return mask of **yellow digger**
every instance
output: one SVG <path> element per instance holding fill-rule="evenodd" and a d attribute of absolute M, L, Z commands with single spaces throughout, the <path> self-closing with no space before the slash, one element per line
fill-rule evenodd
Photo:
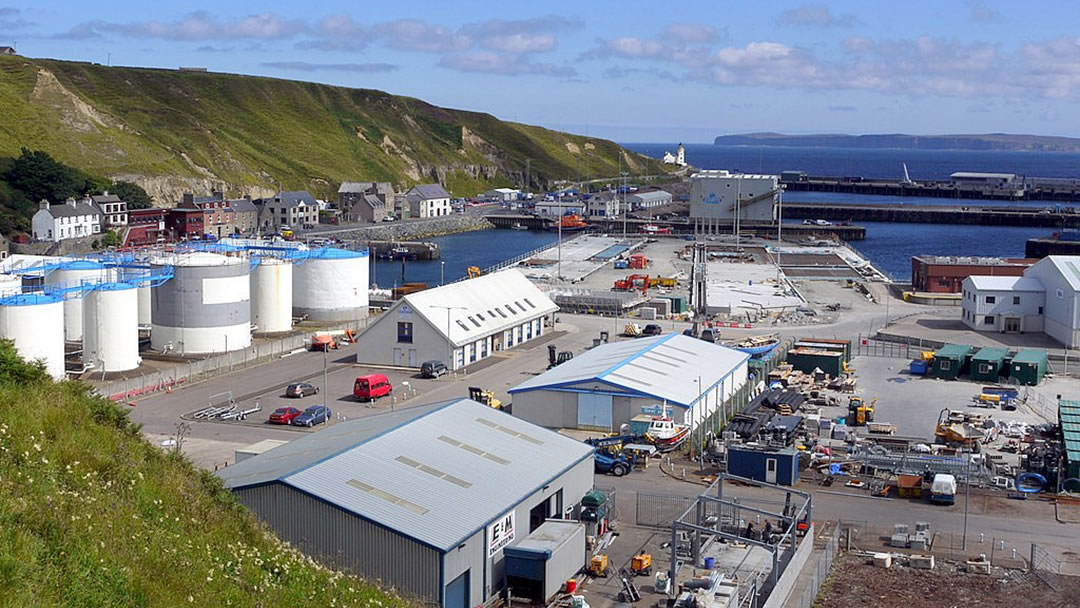
<path fill-rule="evenodd" d="M 503 406 L 501 401 L 495 397 L 494 391 L 485 389 L 478 387 L 469 387 L 469 398 L 497 410 L 502 410 Z"/>
<path fill-rule="evenodd" d="M 874 406 L 877 400 L 875 397 L 868 405 L 862 397 L 853 396 L 849 398 L 847 422 L 849 426 L 862 426 L 874 420 Z"/>

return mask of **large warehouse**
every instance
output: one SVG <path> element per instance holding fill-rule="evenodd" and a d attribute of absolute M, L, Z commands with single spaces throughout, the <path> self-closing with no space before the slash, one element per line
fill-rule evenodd
<path fill-rule="evenodd" d="M 431 603 L 453 608 L 482 605 L 501 589 L 504 578 L 504 548 L 522 541 L 548 519 L 573 514 L 581 498 L 593 488 L 593 449 L 588 445 L 533 425 L 468 399 L 415 407 L 340 423 L 252 457 L 217 473 L 238 498 L 283 539 L 328 565 L 376 580 Z"/>
<path fill-rule="evenodd" d="M 442 360 L 451 369 L 459 369 L 483 359 L 498 351 L 511 348 L 539 337 L 546 332 L 545 322 L 559 308 L 519 271 L 511 269 L 406 295 L 392 306 L 358 337 L 357 364 L 417 367 L 426 360 Z M 452 346 L 453 354 L 447 362 Z"/>
<path fill-rule="evenodd" d="M 675 333 L 656 337 L 622 341 L 599 346 L 511 389 L 513 415 L 548 428 L 581 428 L 593 430 L 616 430 L 639 414 L 652 412 L 657 405 L 667 405 L 671 416 L 676 422 L 695 426 L 705 420 L 747 381 L 749 355 L 740 351 Z"/>
<path fill-rule="evenodd" d="M 731 231 L 731 225 L 737 213 L 740 222 L 774 222 L 779 190 L 779 176 L 733 173 L 722 170 L 703 170 L 691 176 L 690 217 L 696 234 L 712 234 Z"/>

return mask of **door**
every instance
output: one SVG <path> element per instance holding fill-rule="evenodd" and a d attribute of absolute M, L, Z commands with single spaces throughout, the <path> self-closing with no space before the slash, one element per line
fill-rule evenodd
<path fill-rule="evenodd" d="M 445 591 L 444 608 L 468 608 L 469 604 L 468 592 L 469 590 L 469 572 L 468 570 L 445 586 Z"/>
<path fill-rule="evenodd" d="M 578 404 L 577 427 L 584 428 L 610 430 L 612 426 L 612 396 L 587 393 L 580 393 L 578 397 Z"/>
<path fill-rule="evenodd" d="M 1021 319 L 1016 317 L 1006 317 L 1004 320 L 1004 333 L 1020 333 L 1020 325 Z"/>
<path fill-rule="evenodd" d="M 402 349 L 397 347 L 393 348 L 393 365 L 403 365 L 404 361 Z"/>
<path fill-rule="evenodd" d="M 417 357 L 417 353 L 416 349 L 408 349 L 408 367 L 418 367 Z"/>
<path fill-rule="evenodd" d="M 765 482 L 775 484 L 777 477 L 777 459 L 773 458 L 768 458 L 766 461 L 766 467 Z"/>

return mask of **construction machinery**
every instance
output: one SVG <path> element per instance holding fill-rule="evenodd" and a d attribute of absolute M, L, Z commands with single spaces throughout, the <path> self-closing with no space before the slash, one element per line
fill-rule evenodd
<path fill-rule="evenodd" d="M 646 274 L 632 274 L 623 279 L 617 279 L 614 283 L 612 289 L 618 291 L 636 291 L 640 290 L 643 294 L 647 294 L 650 286 L 650 276 Z"/>
<path fill-rule="evenodd" d="M 574 355 L 572 351 L 558 351 L 554 345 L 548 345 L 549 360 L 549 364 L 547 369 L 551 369 L 572 359 Z"/>
<path fill-rule="evenodd" d="M 961 411 L 955 411 L 945 408 L 939 414 L 935 432 L 935 441 L 940 444 L 944 444 L 954 447 L 967 447 L 974 448 L 985 433 L 977 424 L 983 423 L 984 418 L 976 414 L 971 414 Z"/>
<path fill-rule="evenodd" d="M 497 410 L 503 410 L 503 405 L 501 400 L 497 399 L 492 390 L 488 390 L 478 387 L 469 387 L 469 398 Z"/>
<path fill-rule="evenodd" d="M 675 277 L 664 277 L 658 276 L 650 278 L 650 287 L 673 288 L 677 287 L 678 279 Z"/>
<path fill-rule="evenodd" d="M 467 278 L 470 279 L 477 278 L 481 276 L 482 272 L 480 268 L 476 266 L 471 266 L 467 268 Z"/>
<path fill-rule="evenodd" d="M 314 334 L 311 339 L 311 351 L 326 351 L 340 348 L 339 345 L 334 336 L 328 333 L 321 334 Z"/>
<path fill-rule="evenodd" d="M 873 421 L 874 413 L 874 406 L 877 400 L 875 397 L 868 405 L 862 397 L 853 396 L 849 398 L 847 422 L 849 426 L 862 426 Z"/>
<path fill-rule="evenodd" d="M 647 576 L 651 575 L 652 559 L 652 555 L 647 553 L 642 552 L 634 556 L 631 560 L 630 571 L 633 575 L 638 576 L 642 575 Z"/>
<path fill-rule="evenodd" d="M 596 577 L 601 577 L 606 578 L 609 573 L 609 560 L 607 554 L 596 554 L 591 559 L 589 563 L 588 570 L 589 575 Z"/>

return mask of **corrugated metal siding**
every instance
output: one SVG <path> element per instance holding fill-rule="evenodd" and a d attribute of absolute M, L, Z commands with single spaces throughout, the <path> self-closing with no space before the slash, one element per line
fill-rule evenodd
<path fill-rule="evenodd" d="M 484 563 L 486 558 L 485 547 L 485 538 L 486 530 L 482 530 L 463 543 L 464 547 L 452 549 L 443 556 L 444 579 L 443 584 L 448 584 L 467 570 L 470 574 L 469 579 L 470 588 L 469 593 L 470 606 L 477 606 L 485 603 L 486 595 L 484 576 Z"/>
<path fill-rule="evenodd" d="M 428 601 L 439 602 L 439 553 L 401 535 L 371 523 L 278 483 L 235 491 L 237 498 L 286 541 L 327 565 L 379 581 Z"/>

